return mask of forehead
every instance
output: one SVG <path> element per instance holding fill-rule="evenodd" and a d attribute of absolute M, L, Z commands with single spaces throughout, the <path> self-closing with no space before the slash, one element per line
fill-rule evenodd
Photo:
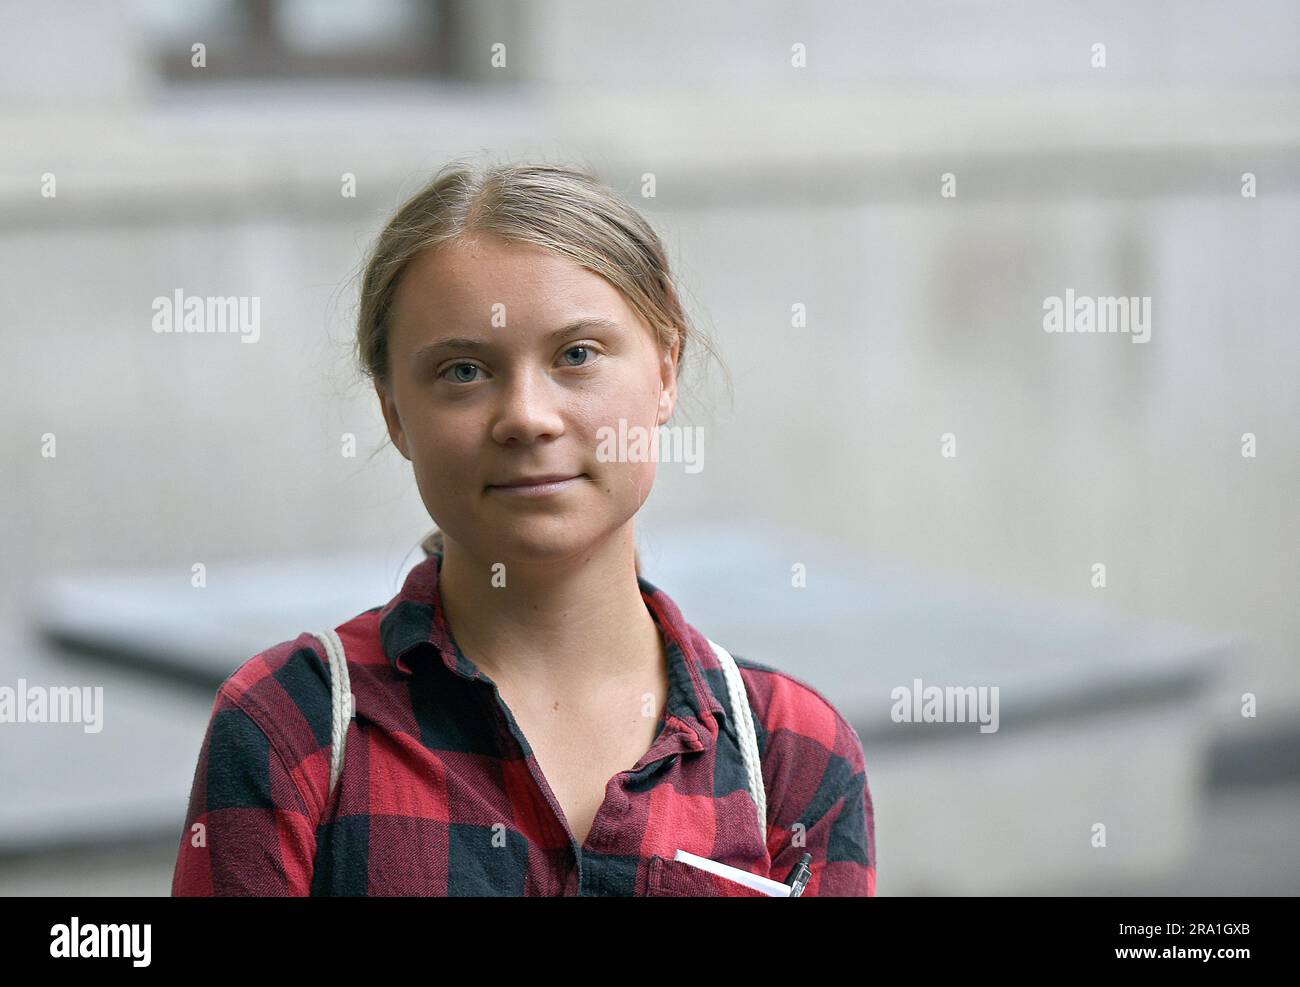
<path fill-rule="evenodd" d="M 503 304 L 507 325 L 532 326 L 541 331 L 558 326 L 576 314 L 604 316 L 633 328 L 640 320 L 616 287 L 572 260 L 535 245 L 511 243 L 491 236 L 467 241 L 456 241 L 422 252 L 412 259 L 401 277 L 394 299 L 394 327 L 411 341 L 439 328 L 470 329 L 487 325 Z"/>

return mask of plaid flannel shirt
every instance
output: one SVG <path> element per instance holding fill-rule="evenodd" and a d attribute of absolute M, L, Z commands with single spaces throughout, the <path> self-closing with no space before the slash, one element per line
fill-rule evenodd
<path fill-rule="evenodd" d="M 172 883 L 174 896 L 257 895 L 757 896 L 762 893 L 672 858 L 678 848 L 785 883 L 804 852 L 812 853 L 812 876 L 805 895 L 873 896 L 875 892 L 874 816 L 861 740 L 850 724 L 815 688 L 773 667 L 735 655 L 753 710 L 767 801 L 767 831 L 761 833 L 728 703 L 722 668 L 703 634 L 686 622 L 668 595 L 638 576 L 641 593 L 666 645 L 670 686 L 652 745 L 633 767 L 616 775 L 582 845 L 578 845 L 521 729 L 493 684 L 456 645 L 440 604 L 437 581 L 443 557 L 435 553 L 413 568 L 390 603 L 366 611 L 336 628 L 345 646 L 355 704 L 339 785 L 329 797 L 331 746 L 331 669 L 322 647 L 311 633 L 280 643 L 244 662 L 219 688 L 198 759 Z"/>

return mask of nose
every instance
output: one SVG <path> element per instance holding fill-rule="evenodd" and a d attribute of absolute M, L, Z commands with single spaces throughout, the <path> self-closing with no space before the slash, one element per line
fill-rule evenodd
<path fill-rule="evenodd" d="M 491 430 L 494 440 L 503 445 L 514 441 L 518 443 L 531 443 L 563 434 L 564 428 L 560 410 L 562 398 L 558 388 L 544 372 L 521 370 L 510 375 L 500 393 L 500 404 L 495 414 Z"/>

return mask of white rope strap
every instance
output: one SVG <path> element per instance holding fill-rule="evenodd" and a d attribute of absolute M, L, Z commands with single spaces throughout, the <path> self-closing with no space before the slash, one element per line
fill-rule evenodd
<path fill-rule="evenodd" d="M 747 693 L 737 665 L 729 652 L 713 641 L 708 641 L 721 663 L 728 689 L 730 704 L 738 736 L 749 785 L 749 790 L 757 808 L 759 830 L 765 842 L 767 838 L 767 810 L 757 738 Z"/>
<path fill-rule="evenodd" d="M 332 710 L 330 791 L 332 795 L 342 770 L 346 742 L 347 728 L 352 716 L 354 707 L 346 658 L 343 643 L 335 630 L 327 630 L 314 634 L 322 643 L 328 657 L 331 675 L 331 706 Z"/>

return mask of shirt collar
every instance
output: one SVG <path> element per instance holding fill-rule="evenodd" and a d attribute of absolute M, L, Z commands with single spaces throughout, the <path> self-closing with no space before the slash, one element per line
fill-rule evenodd
<path fill-rule="evenodd" d="M 671 597 L 638 574 L 638 585 L 646 606 L 664 638 L 668 657 L 669 689 L 666 712 L 668 720 L 678 720 L 697 740 L 701 750 L 712 746 L 720 728 L 719 718 L 727 716 L 727 709 L 710 685 L 710 678 L 719 683 L 723 681 L 721 667 L 704 635 L 687 623 Z M 443 557 L 436 551 L 410 570 L 399 593 L 379 611 L 379 628 L 384 651 L 392 667 L 401 675 L 411 676 L 417 666 L 436 655 L 450 672 L 470 680 L 484 678 L 475 664 L 461 651 L 446 620 L 437 584 Z"/>

